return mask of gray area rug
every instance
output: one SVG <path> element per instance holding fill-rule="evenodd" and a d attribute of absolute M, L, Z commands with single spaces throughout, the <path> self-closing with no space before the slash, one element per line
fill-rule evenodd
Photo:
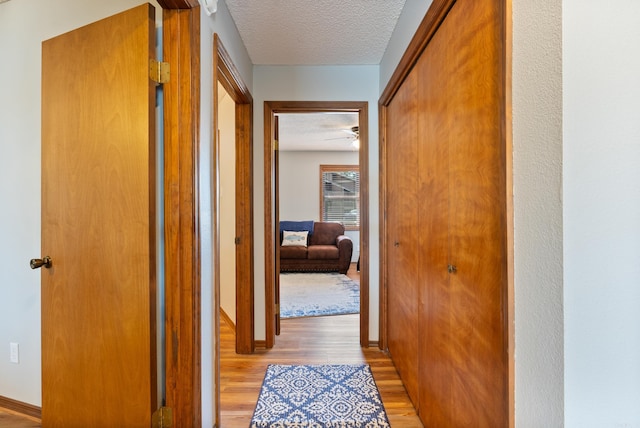
<path fill-rule="evenodd" d="M 342 274 L 336 273 L 280 273 L 280 310 L 281 318 L 293 318 L 300 317 L 354 314 L 359 313 L 360 297 L 359 284 Z"/>

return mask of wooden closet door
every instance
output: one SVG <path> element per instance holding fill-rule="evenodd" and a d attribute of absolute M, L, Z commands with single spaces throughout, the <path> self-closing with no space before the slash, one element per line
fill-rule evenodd
<path fill-rule="evenodd" d="M 414 76 L 407 79 L 394 98 L 388 109 L 387 121 L 388 141 L 392 142 L 387 149 L 387 161 L 388 171 L 387 178 L 388 200 L 386 220 L 388 234 L 386 240 L 388 259 L 388 348 L 409 395 L 415 406 L 418 407 L 418 348 L 419 320 L 418 313 L 419 283 L 417 276 L 419 268 L 418 238 L 421 227 L 418 223 L 417 211 L 418 197 L 417 119 L 415 92 L 417 87 L 417 80 Z"/>
<path fill-rule="evenodd" d="M 437 33 L 422 55 L 412 73 L 418 75 L 419 87 L 416 95 L 419 100 L 419 112 L 418 129 L 421 143 L 419 153 L 420 192 L 419 211 L 421 228 L 420 239 L 422 280 L 420 290 L 419 326 L 420 386 L 420 415 L 426 426 L 445 427 L 451 418 L 451 348 L 451 314 L 454 310 L 450 293 L 449 274 L 447 268 L 450 258 L 449 221 L 449 150 L 451 143 L 450 131 L 453 125 L 451 111 L 453 107 L 449 102 L 447 94 L 455 82 L 447 77 L 439 61 L 447 61 L 447 48 L 440 43 L 440 37 Z"/>
<path fill-rule="evenodd" d="M 443 264 L 440 249 L 431 249 L 431 243 L 425 243 L 430 251 L 425 251 L 428 277 L 421 307 L 420 327 L 424 327 L 420 347 L 421 399 L 420 410 L 425 426 L 450 427 L 502 427 L 508 424 L 506 321 L 506 248 L 504 139 L 501 129 L 503 110 L 501 58 L 501 4 L 496 1 L 459 0 L 455 3 L 423 55 L 425 65 L 420 68 L 420 95 L 427 98 L 423 129 L 427 139 L 435 142 L 435 148 L 422 156 L 427 171 L 426 189 L 432 190 L 428 204 L 441 205 L 439 181 L 430 187 L 429 173 L 448 178 L 448 263 Z M 442 217 L 424 204 L 428 224 L 441 228 Z M 448 273 L 448 284 L 443 280 L 448 265 L 455 266 L 455 272 Z M 448 165 L 448 175 L 437 170 L 442 163 Z M 443 240 L 440 232 L 434 232 L 436 242 Z"/>

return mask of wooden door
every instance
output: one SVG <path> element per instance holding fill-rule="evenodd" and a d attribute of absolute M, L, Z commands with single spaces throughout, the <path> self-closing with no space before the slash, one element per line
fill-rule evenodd
<path fill-rule="evenodd" d="M 453 310 L 450 294 L 448 265 L 450 260 L 449 223 L 450 213 L 449 184 L 449 154 L 451 139 L 450 130 L 453 125 L 450 113 L 454 106 L 450 103 L 446 92 L 457 83 L 448 77 L 437 57 L 445 52 L 441 51 L 440 34 L 436 33 L 415 67 L 414 72 L 419 81 L 417 95 L 420 114 L 417 124 L 420 141 L 419 154 L 420 196 L 419 202 L 420 231 L 419 235 L 421 276 L 419 319 L 419 350 L 420 360 L 419 377 L 421 386 L 419 407 L 422 420 L 430 421 L 426 426 L 445 427 L 450 419 L 451 373 L 449 364 L 450 352 L 450 317 Z M 439 421 L 431 426 L 431 421 Z"/>
<path fill-rule="evenodd" d="M 280 300 L 280 237 L 279 214 L 279 128 L 279 120 L 278 116 L 273 116 L 274 147 L 273 157 L 274 179 L 274 207 L 275 205 L 274 216 L 275 228 L 274 235 L 275 239 L 273 245 L 274 245 L 275 263 L 274 293 L 275 303 L 275 334 L 279 335 L 281 331 Z"/>
<path fill-rule="evenodd" d="M 157 401 L 156 369 L 155 290 L 155 88 L 149 77 L 149 59 L 155 57 L 155 10 L 146 4 L 43 42 L 42 51 L 42 252 L 53 260 L 51 269 L 42 269 L 42 415 L 44 427 L 148 427 Z"/>
<path fill-rule="evenodd" d="M 389 191 L 386 218 L 387 229 L 388 279 L 387 285 L 388 295 L 388 348 L 413 404 L 418 407 L 418 346 L 419 322 L 418 313 L 419 279 L 418 233 L 422 228 L 418 223 L 418 138 L 416 125 L 417 119 L 417 103 L 414 95 L 417 88 L 417 77 L 413 75 L 408 77 L 396 95 L 387 112 L 387 129 L 389 140 L 396 143 L 387 150 L 388 161 L 387 184 Z"/>
<path fill-rule="evenodd" d="M 448 57 L 445 74 L 454 75 L 456 84 L 448 92 L 449 103 L 457 108 L 449 109 L 452 123 L 450 145 L 450 263 L 458 269 L 450 275 L 451 317 L 450 339 L 452 401 L 457 404 L 452 412 L 452 426 L 477 426 L 498 427 L 507 426 L 508 378 L 507 367 L 506 282 L 506 199 L 504 139 L 501 128 L 503 107 L 500 41 L 502 18 L 498 1 L 459 1 L 454 6 L 439 32 L 447 49 L 455 51 L 456 55 Z"/>
<path fill-rule="evenodd" d="M 425 189 L 421 214 L 430 233 L 424 236 L 426 281 L 421 298 L 421 341 L 420 346 L 421 416 L 426 426 L 451 427 L 467 426 L 502 427 L 508 424 L 507 390 L 506 305 L 506 250 L 504 136 L 500 133 L 504 99 L 501 95 L 500 41 L 501 17 L 499 2 L 460 0 L 455 3 L 424 52 L 416 70 L 420 77 L 420 96 L 426 106 L 421 112 L 421 137 L 433 143 L 420 157 L 424 159 Z"/>

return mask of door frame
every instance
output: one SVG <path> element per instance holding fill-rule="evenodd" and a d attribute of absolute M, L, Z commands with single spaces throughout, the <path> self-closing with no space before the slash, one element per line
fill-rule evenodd
<path fill-rule="evenodd" d="M 174 420 L 186 426 L 200 426 L 202 418 L 201 387 L 201 320 L 200 312 L 201 270 L 201 243 L 199 221 L 199 196 L 198 176 L 200 133 L 200 9 L 197 0 L 157 0 L 163 11 L 162 23 L 163 41 L 163 61 L 170 63 L 171 73 L 169 81 L 163 84 L 164 121 L 164 154 L 165 268 L 165 376 L 166 406 L 172 408 Z"/>
<path fill-rule="evenodd" d="M 253 99 L 247 86 L 243 81 L 231 58 L 216 32 L 213 44 L 214 53 L 213 76 L 213 105 L 218 106 L 218 82 L 222 85 L 235 104 L 235 199 L 236 223 L 235 227 L 236 245 L 236 316 L 235 322 L 236 340 L 236 353 L 241 354 L 253 354 L 255 347 L 254 324 L 254 234 L 253 201 Z M 220 227 L 219 192 L 220 186 L 219 165 L 219 140 L 217 132 L 213 132 L 214 138 L 213 161 L 213 203 L 215 239 L 214 246 L 215 271 L 214 276 L 216 301 L 214 318 L 219 319 L 220 311 L 219 300 L 220 288 L 220 252 L 219 233 Z M 217 107 L 213 114 L 213 129 L 217 130 L 219 126 Z M 215 344 L 219 348 L 219 341 Z"/>
<path fill-rule="evenodd" d="M 329 111 L 358 112 L 360 127 L 359 131 L 360 147 L 359 153 L 360 181 L 360 301 L 360 347 L 369 347 L 369 196 L 368 103 L 353 101 L 264 101 L 264 168 L 265 248 L 265 344 L 266 348 L 272 348 L 275 343 L 275 318 L 276 314 L 275 301 L 275 285 L 276 265 L 275 234 L 276 205 L 275 196 L 275 155 L 276 145 L 273 137 L 275 113 L 304 113 Z"/>
<path fill-rule="evenodd" d="M 379 309 L 380 317 L 379 328 L 380 348 L 384 350 L 388 348 L 388 335 L 387 331 L 388 317 L 388 293 L 387 272 L 388 268 L 386 210 L 388 202 L 387 193 L 387 151 L 386 142 L 387 120 L 387 109 L 393 98 L 451 8 L 457 0 L 434 0 L 419 26 L 379 99 L 379 205 L 380 227 L 379 243 L 380 251 L 380 298 Z M 512 108 L 512 28 L 511 19 L 512 15 L 511 0 L 496 0 L 502 2 L 502 72 L 500 76 L 504 108 L 501 120 L 504 143 L 505 186 L 506 204 L 503 208 L 506 225 L 506 252 L 507 278 L 503 296 L 506 313 L 502 314 L 505 318 L 506 332 L 504 339 L 508 352 L 507 362 L 508 368 L 508 413 L 509 427 L 515 427 L 515 308 L 513 240 L 514 229 L 513 188 L 513 168 L 512 157 L 513 147 L 511 114 Z"/>

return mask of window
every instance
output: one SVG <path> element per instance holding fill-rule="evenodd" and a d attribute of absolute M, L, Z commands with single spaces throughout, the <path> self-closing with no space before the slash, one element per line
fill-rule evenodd
<path fill-rule="evenodd" d="M 360 194 L 359 165 L 320 165 L 320 218 L 324 221 L 337 221 L 342 223 L 347 230 L 358 230 L 360 225 L 360 206 L 359 206 Z"/>

